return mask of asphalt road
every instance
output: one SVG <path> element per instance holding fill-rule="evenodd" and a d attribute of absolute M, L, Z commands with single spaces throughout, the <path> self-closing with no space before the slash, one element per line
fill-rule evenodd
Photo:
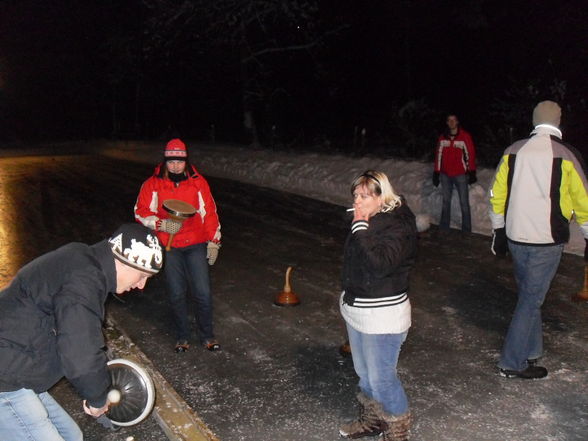
<path fill-rule="evenodd" d="M 124 304 L 110 299 L 108 311 L 177 391 L 223 441 L 336 441 L 339 422 L 355 417 L 355 375 L 350 360 L 339 355 L 337 349 L 346 337 L 337 307 L 341 251 L 348 224 L 344 208 L 293 195 L 219 179 L 210 179 L 221 217 L 223 241 L 219 259 L 211 270 L 215 305 L 216 333 L 224 348 L 220 353 L 211 353 L 195 346 L 184 355 L 172 352 L 174 340 L 165 295 L 163 274 L 152 279 L 144 291 L 128 294 Z M 543 362 L 550 371 L 548 379 L 528 382 L 497 377 L 494 364 L 517 297 L 509 259 L 497 259 L 488 252 L 488 237 L 454 231 L 443 235 L 434 228 L 420 236 L 420 256 L 412 275 L 410 296 L 413 307 L 413 325 L 400 357 L 399 368 L 415 418 L 413 439 L 427 441 L 539 441 L 585 441 L 588 420 L 587 369 L 588 305 L 571 303 L 568 296 L 582 288 L 584 265 L 581 257 L 565 255 L 544 307 L 546 353 Z M 132 220 L 132 209 L 140 184 L 151 172 L 152 166 L 91 156 L 60 156 L 0 159 L 0 201 L 3 207 L 0 223 L 0 283 L 5 284 L 17 268 L 38 255 L 70 241 L 95 242 L 107 236 L 119 223 Z M 80 401 L 67 383 L 60 383 L 53 391 L 57 399 L 74 414 L 89 440 L 122 440 L 131 435 L 138 441 L 166 439 L 153 420 L 110 434 L 81 412 Z M 291 286 L 302 302 L 297 307 L 277 307 L 273 298 L 283 290 L 286 267 L 293 266 Z"/>

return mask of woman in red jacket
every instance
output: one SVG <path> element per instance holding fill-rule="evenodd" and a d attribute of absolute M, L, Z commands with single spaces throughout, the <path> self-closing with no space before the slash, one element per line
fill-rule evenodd
<path fill-rule="evenodd" d="M 188 289 L 192 289 L 196 304 L 196 315 L 200 343 L 207 349 L 212 351 L 219 350 L 220 346 L 213 333 L 213 311 L 208 266 L 214 264 L 218 254 L 221 239 L 220 226 L 215 203 L 208 184 L 205 179 L 188 160 L 186 145 L 179 139 L 173 139 L 167 143 L 164 153 L 164 161 L 155 168 L 154 174 L 143 183 L 134 210 L 136 220 L 149 228 L 155 230 L 161 243 L 167 246 L 173 233 L 171 248 L 166 254 L 165 272 L 167 289 L 172 309 L 176 330 L 177 341 L 175 347 L 175 352 L 184 352 L 189 348 L 190 328 L 188 316 L 187 297 Z M 169 217 L 169 213 L 163 207 L 163 202 L 169 199 L 183 200 L 196 208 L 196 214 L 181 223 Z"/>

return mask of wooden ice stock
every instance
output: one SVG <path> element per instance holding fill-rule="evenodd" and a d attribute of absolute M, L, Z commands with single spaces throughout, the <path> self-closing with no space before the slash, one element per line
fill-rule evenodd
<path fill-rule="evenodd" d="M 173 199 L 169 199 L 164 201 L 162 205 L 165 210 L 169 213 L 170 218 L 182 224 L 187 219 L 193 216 L 197 211 L 195 207 L 188 203 L 181 200 Z M 170 233 L 166 247 L 166 251 L 170 251 L 173 240 L 175 233 Z"/>

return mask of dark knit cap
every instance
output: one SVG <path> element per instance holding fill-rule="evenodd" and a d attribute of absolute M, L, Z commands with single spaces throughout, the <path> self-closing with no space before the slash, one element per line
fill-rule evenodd
<path fill-rule="evenodd" d="M 163 261 L 162 249 L 159 241 L 156 235 L 151 230 L 140 224 L 136 223 L 128 223 L 120 226 L 109 239 L 109 243 L 114 257 L 121 262 L 136 269 L 152 274 L 159 272 L 162 267 Z"/>

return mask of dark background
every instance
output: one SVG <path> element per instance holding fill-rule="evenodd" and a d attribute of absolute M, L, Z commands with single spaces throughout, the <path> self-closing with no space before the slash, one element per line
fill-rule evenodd
<path fill-rule="evenodd" d="M 585 1 L 386 0 L 356 1 L 316 0 L 85 0 L 4 0 L 0 5 L 0 139 L 4 145 L 20 142 L 104 138 L 163 139 L 173 135 L 215 142 L 237 142 L 276 148 L 291 148 L 428 159 L 448 112 L 457 113 L 463 126 L 473 133 L 481 162 L 491 165 L 510 141 L 530 133 L 532 108 L 539 100 L 552 99 L 562 104 L 564 138 L 586 154 L 587 123 L 588 14 Z"/>

